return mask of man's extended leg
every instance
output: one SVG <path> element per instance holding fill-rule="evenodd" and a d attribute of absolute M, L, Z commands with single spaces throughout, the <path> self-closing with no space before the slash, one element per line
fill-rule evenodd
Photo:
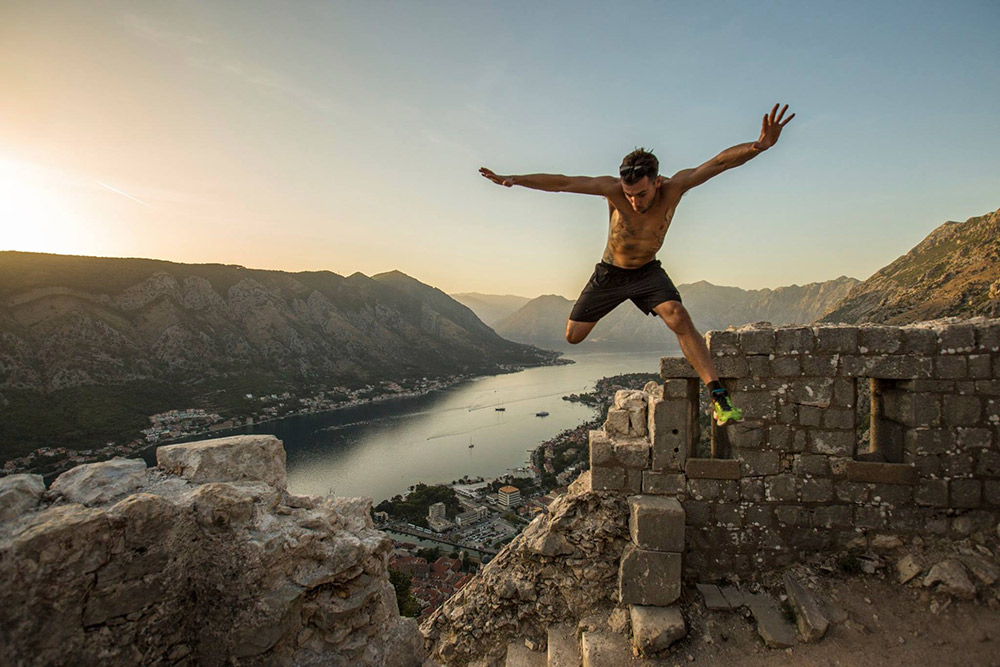
<path fill-rule="evenodd" d="M 666 301 L 653 309 L 677 336 L 683 354 L 709 389 L 714 405 L 715 416 L 720 425 L 730 421 L 742 421 L 742 411 L 733 407 L 727 391 L 721 387 L 716 369 L 704 339 L 697 330 L 686 308 L 678 301 Z"/>
<path fill-rule="evenodd" d="M 567 341 L 572 344 L 577 344 L 583 341 L 594 327 L 597 322 L 584 322 L 568 319 L 566 327 L 565 336 Z"/>

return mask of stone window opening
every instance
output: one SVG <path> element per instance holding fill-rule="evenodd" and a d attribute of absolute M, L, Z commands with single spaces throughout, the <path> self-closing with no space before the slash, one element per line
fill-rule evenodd
<path fill-rule="evenodd" d="M 891 463 L 903 463 L 903 444 L 905 432 L 905 425 L 898 420 L 901 393 L 896 380 L 857 377 L 855 389 L 856 421 L 856 446 L 854 459 L 860 461 Z"/>

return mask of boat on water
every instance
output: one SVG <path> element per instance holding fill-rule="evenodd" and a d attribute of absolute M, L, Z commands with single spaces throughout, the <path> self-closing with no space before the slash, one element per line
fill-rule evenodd
<path fill-rule="evenodd" d="M 468 446 L 469 449 L 474 448 L 475 445 L 470 443 Z"/>
<path fill-rule="evenodd" d="M 497 407 L 496 406 L 495 411 L 501 412 L 506 410 L 506 408 L 504 407 Z"/>
<path fill-rule="evenodd" d="M 540 411 L 535 413 L 535 416 L 540 417 L 542 417 L 549 416 L 549 412 L 545 411 Z"/>

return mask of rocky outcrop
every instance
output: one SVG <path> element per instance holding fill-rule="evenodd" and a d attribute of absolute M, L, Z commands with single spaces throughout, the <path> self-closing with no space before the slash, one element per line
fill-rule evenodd
<path fill-rule="evenodd" d="M 1000 209 L 991 213 L 971 218 L 964 222 L 946 222 L 933 231 L 914 248 L 855 287 L 822 320 L 827 322 L 903 324 L 946 317 L 1000 316 Z"/>
<path fill-rule="evenodd" d="M 589 473 L 583 473 L 565 494 L 551 505 L 547 514 L 538 517 L 461 591 L 430 616 L 422 626 L 428 653 L 446 665 L 466 664 L 473 659 L 501 659 L 508 641 L 518 637 L 545 638 L 550 625 L 581 617 L 596 608 L 617 603 L 619 564 L 622 552 L 628 540 L 628 508 L 625 497 L 617 492 L 590 491 Z"/>
<path fill-rule="evenodd" d="M 392 541 L 372 526 L 369 499 L 295 496 L 285 492 L 284 452 L 279 441 L 267 435 L 161 447 L 158 469 L 147 469 L 142 461 L 115 460 L 76 468 L 60 476 L 43 496 L 40 478 L 22 475 L 3 479 L 0 487 L 0 664 L 74 664 L 419 665 L 423 660 L 422 640 L 414 620 L 400 618 L 386 568 Z"/>

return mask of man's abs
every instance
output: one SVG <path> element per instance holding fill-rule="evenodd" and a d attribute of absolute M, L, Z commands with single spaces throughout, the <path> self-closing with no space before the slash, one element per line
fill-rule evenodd
<path fill-rule="evenodd" d="M 655 259 L 655 255 L 662 245 L 670 221 L 661 214 L 655 216 L 635 216 L 624 214 L 616 209 L 610 215 L 608 240 L 601 260 L 623 268 L 637 268 Z"/>

